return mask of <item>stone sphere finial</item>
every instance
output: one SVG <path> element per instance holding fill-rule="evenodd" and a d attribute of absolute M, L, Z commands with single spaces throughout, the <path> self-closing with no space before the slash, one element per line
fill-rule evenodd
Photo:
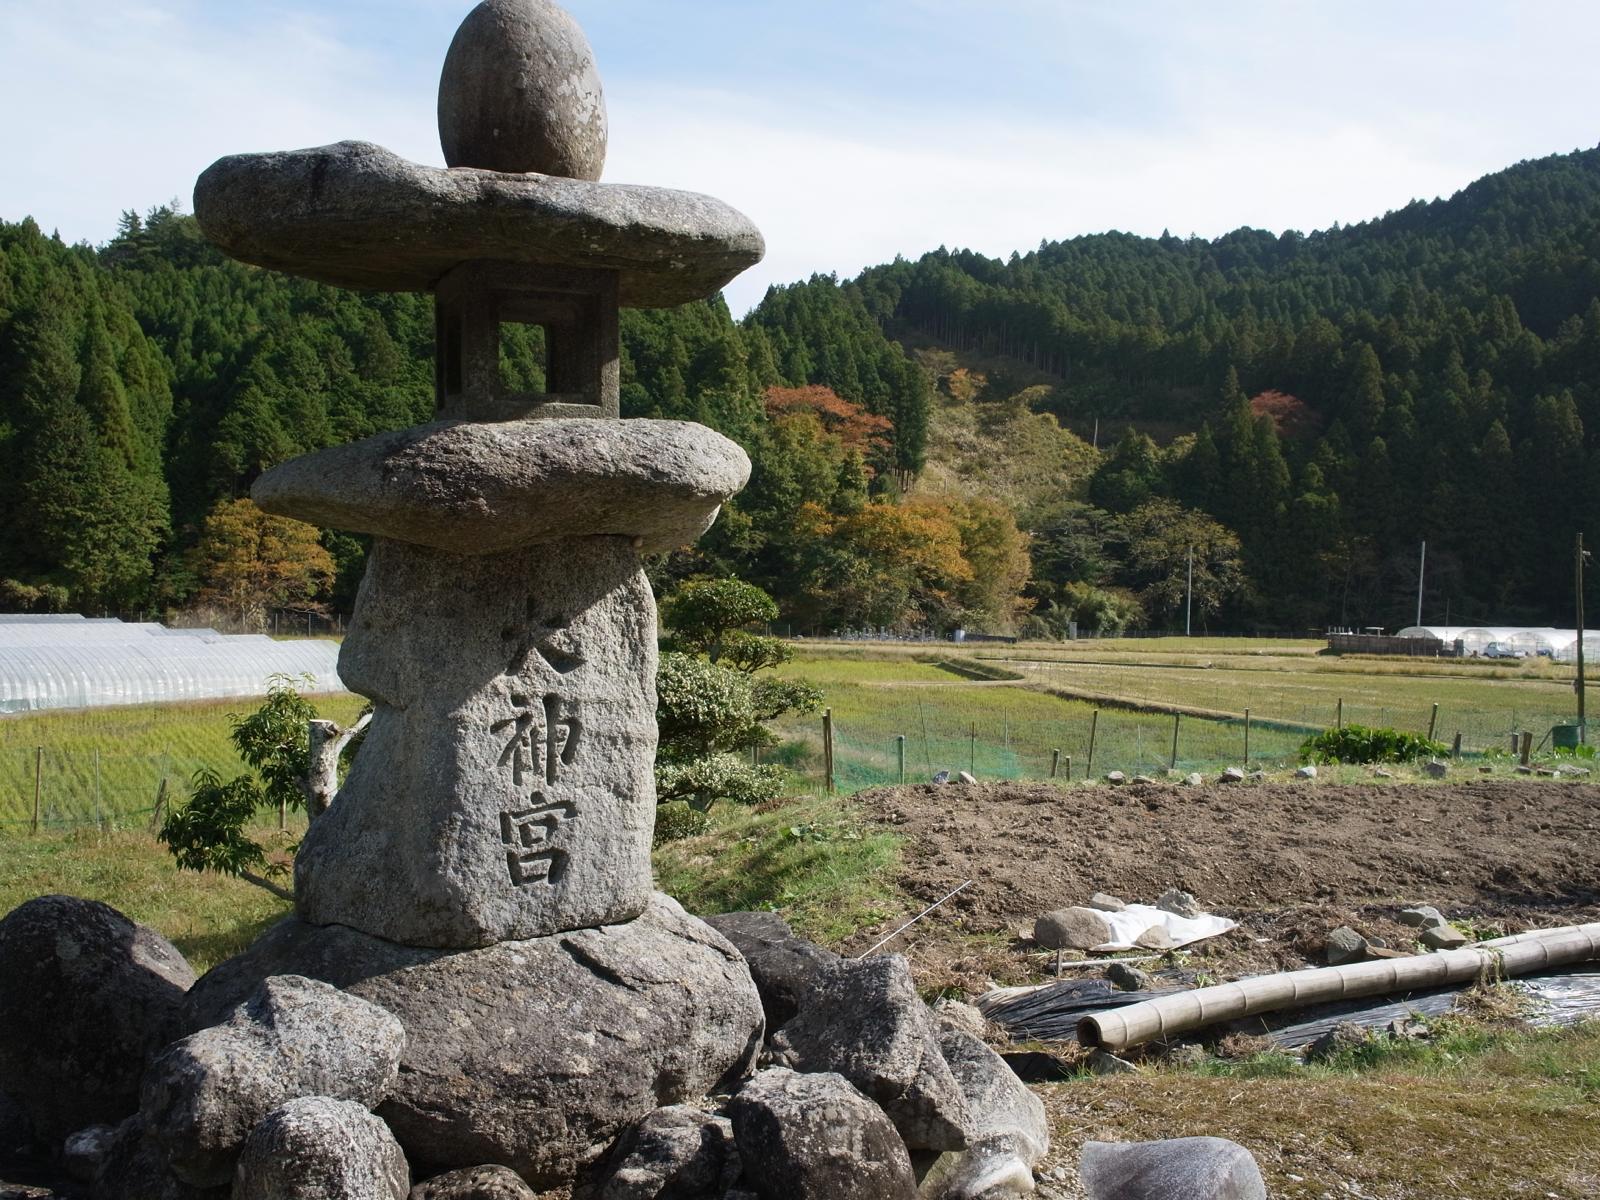
<path fill-rule="evenodd" d="M 607 148 L 607 116 L 601 83 L 590 43 L 573 16 L 550 0 L 484 0 L 468 14 L 454 37 L 440 78 L 438 120 L 444 157 L 449 167 L 473 167 L 508 173 L 530 172 L 594 181 L 601 177 Z"/>

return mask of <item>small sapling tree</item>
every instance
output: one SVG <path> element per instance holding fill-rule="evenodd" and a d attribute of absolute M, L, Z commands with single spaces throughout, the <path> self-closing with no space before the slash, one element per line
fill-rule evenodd
<path fill-rule="evenodd" d="M 204 766 L 192 776 L 190 801 L 168 814 L 157 837 L 166 844 L 181 869 L 200 871 L 213 870 L 240 878 L 290 900 L 293 891 L 278 881 L 291 876 L 288 864 L 269 860 L 266 847 L 251 837 L 247 828 L 261 807 L 278 808 L 281 829 L 287 812 L 305 807 L 313 819 L 327 809 L 337 788 L 338 763 L 370 722 L 370 711 L 348 730 L 318 717 L 315 707 L 300 692 L 295 684 L 311 685 L 310 675 L 295 679 L 280 675 L 271 677 L 266 701 L 251 715 L 230 714 L 231 742 L 253 771 L 225 782 L 216 770 Z"/>

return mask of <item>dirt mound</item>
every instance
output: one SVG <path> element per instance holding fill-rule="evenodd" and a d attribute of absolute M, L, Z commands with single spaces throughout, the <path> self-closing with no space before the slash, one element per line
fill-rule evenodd
<path fill-rule="evenodd" d="M 1256 911 L 1301 905 L 1354 906 L 1374 902 L 1425 902 L 1511 924 L 1573 922 L 1600 917 L 1600 787 L 1583 784 L 1477 781 L 1453 786 L 1335 786 L 1312 783 L 1212 785 L 1200 788 L 1148 785 L 1059 788 L 1044 784 L 927 785 L 873 789 L 856 797 L 864 813 L 907 838 L 900 886 L 930 903 L 969 878 L 975 882 L 951 903 L 948 917 L 974 932 L 1016 930 L 1051 908 L 1082 903 L 1097 890 L 1148 903 L 1169 887 L 1182 887 L 1215 911 Z"/>

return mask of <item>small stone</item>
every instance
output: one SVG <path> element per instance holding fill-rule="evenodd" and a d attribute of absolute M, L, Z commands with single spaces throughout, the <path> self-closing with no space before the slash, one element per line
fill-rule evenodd
<path fill-rule="evenodd" d="M 1125 902 L 1118 897 L 1101 892 L 1097 892 L 1088 900 L 1087 907 L 1104 912 L 1120 912 L 1126 908 Z"/>
<path fill-rule="evenodd" d="M 385 1123 L 355 1102 L 318 1097 L 295 1099 L 270 1113 L 251 1133 L 240 1154 L 231 1197 L 238 1200 L 408 1200 L 411 1174 L 403 1153 Z"/>
<path fill-rule="evenodd" d="M 1471 939 L 1452 925 L 1446 924 L 1423 929 L 1419 937 L 1420 944 L 1435 950 L 1451 950 L 1461 948 L 1469 944 Z"/>
<path fill-rule="evenodd" d="M 983 1041 L 989 1030 L 989 1023 L 978 1008 L 967 1003 L 947 997 L 938 1000 L 930 1007 L 941 1034 L 957 1029 Z"/>
<path fill-rule="evenodd" d="M 1120 785 L 1126 782 L 1126 777 L 1122 771 L 1111 771 L 1105 777 L 1106 782 L 1113 785 Z"/>
<path fill-rule="evenodd" d="M 1223 771 L 1218 782 L 1227 783 L 1239 783 L 1244 781 L 1246 776 L 1244 770 L 1239 767 L 1227 767 Z"/>
<path fill-rule="evenodd" d="M 151 1056 L 183 1032 L 183 998 L 196 977 L 179 952 L 164 937 L 100 902 L 51 894 L 25 902 L 0 920 L 0 1088 L 21 1106 L 38 1138 L 56 1145 L 86 1125 L 119 1123 L 138 1107 L 139 1081 Z"/>
<path fill-rule="evenodd" d="M 1366 1044 L 1371 1036 L 1367 1029 L 1352 1022 L 1340 1022 L 1318 1037 L 1306 1049 L 1306 1056 L 1309 1061 L 1325 1061 L 1338 1055 L 1358 1048 Z"/>
<path fill-rule="evenodd" d="M 1430 777 L 1437 779 L 1445 778 L 1449 772 L 1448 764 L 1437 760 L 1431 760 L 1424 765 L 1423 771 Z"/>
<path fill-rule="evenodd" d="M 1477 769 L 1479 774 L 1487 775 L 1493 773 L 1493 767 L 1488 765 L 1480 765 Z"/>
<path fill-rule="evenodd" d="M 1154 785 L 1157 781 L 1148 775 L 1140 774 L 1133 777 L 1132 782 L 1136 784 L 1145 784 Z"/>
<path fill-rule="evenodd" d="M 906 1148 L 884 1112 L 834 1072 L 802 1074 L 779 1068 L 760 1072 L 732 1098 L 728 1108 L 746 1183 L 767 1200 L 913 1200 L 918 1191 Z"/>
<path fill-rule="evenodd" d="M 1298 768 L 1295 772 L 1295 778 L 1305 780 L 1313 780 L 1317 778 L 1318 774 L 1317 767 L 1313 764 L 1308 764 Z"/>
<path fill-rule="evenodd" d="M 1415 957 L 1410 952 L 1387 947 L 1380 947 L 1370 942 L 1366 953 L 1369 959 L 1401 959 Z"/>
<path fill-rule="evenodd" d="M 1400 924 L 1418 928 L 1429 928 L 1444 925 L 1447 921 L 1436 907 L 1424 905 L 1401 909 L 1397 918 Z"/>
<path fill-rule="evenodd" d="M 1185 776 L 1183 781 L 1186 787 L 1198 787 L 1203 786 L 1204 782 L 1203 776 L 1198 772 L 1192 772 Z"/>
<path fill-rule="evenodd" d="M 968 771 L 964 770 L 958 772 L 957 779 L 960 783 L 971 785 L 975 785 L 978 781 L 974 775 Z"/>
<path fill-rule="evenodd" d="M 92 1184 L 111 1149 L 117 1134 L 117 1127 L 104 1124 L 97 1124 L 78 1131 L 67 1138 L 62 1149 L 61 1158 L 62 1164 L 69 1175 L 82 1182 Z"/>
<path fill-rule="evenodd" d="M 1163 924 L 1153 924 L 1144 931 L 1135 939 L 1134 946 L 1140 948 L 1161 951 L 1169 950 L 1175 947 L 1176 943 Z"/>
<path fill-rule="evenodd" d="M 1334 966 L 1360 961 L 1365 958 L 1369 943 L 1364 937 L 1348 926 L 1341 926 L 1328 933 L 1325 943 L 1325 953 L 1327 964 Z"/>
<path fill-rule="evenodd" d="M 1394 778 L 1394 774 L 1383 768 L 1375 768 L 1372 773 L 1375 778 L 1390 779 Z"/>
<path fill-rule="evenodd" d="M 1174 888 L 1163 892 L 1156 901 L 1156 907 L 1162 910 L 1187 919 L 1193 919 L 1202 915 L 1202 911 L 1195 897 L 1186 891 Z"/>
<path fill-rule="evenodd" d="M 538 1200 L 536 1193 L 521 1177 L 507 1167 L 491 1164 L 477 1167 L 457 1170 L 436 1176 L 413 1187 L 408 1200 Z"/>
<path fill-rule="evenodd" d="M 622 1138 L 594 1188 L 594 1200 L 692 1200 L 697 1197 L 720 1196 L 740 1178 L 740 1162 L 730 1121 L 687 1104 L 656 1109 Z"/>
<path fill-rule="evenodd" d="M 1121 990 L 1128 991 L 1140 991 L 1152 989 L 1154 985 L 1152 977 L 1146 972 L 1125 962 L 1113 962 L 1106 968 L 1105 978 Z"/>
<path fill-rule="evenodd" d="M 1168 1063 L 1175 1066 L 1192 1067 L 1201 1065 L 1209 1060 L 1210 1056 L 1202 1045 L 1191 1043 L 1181 1043 L 1170 1047 L 1165 1056 Z"/>
<path fill-rule="evenodd" d="M 354 1101 L 371 1110 L 388 1095 L 396 1080 L 406 1035 L 399 1021 L 384 1009 L 320 981 L 292 975 L 270 977 L 222 1023 L 173 1043 L 153 1061 L 143 1081 L 140 1111 L 148 1131 L 162 1145 L 174 1173 L 195 1186 L 212 1187 L 228 1184 L 243 1141 L 268 1114 L 293 1099 L 312 1095 Z"/>
<path fill-rule="evenodd" d="M 1265 770 L 1257 769 L 1252 771 L 1248 774 L 1247 778 L 1253 781 L 1263 781 L 1269 776 Z"/>
<path fill-rule="evenodd" d="M 1102 1048 L 1097 1048 L 1085 1059 L 1091 1072 L 1097 1075 L 1138 1074 L 1138 1069 L 1135 1064 L 1119 1057 Z"/>
<path fill-rule="evenodd" d="M 1533 774 L 1533 768 L 1529 766 L 1518 764 L 1513 767 L 1514 773 L 1521 775 L 1529 775 Z"/>
<path fill-rule="evenodd" d="M 962 1093 L 940 1051 L 936 1023 L 916 991 L 907 961 L 901 955 L 882 955 L 860 960 L 841 960 L 805 994 L 799 1015 L 769 1040 L 774 1062 L 805 1072 L 836 1072 L 883 1108 L 909 1149 L 955 1150 L 964 1148 L 968 1115 Z"/>
<path fill-rule="evenodd" d="M 1550 778 L 1556 777 L 1557 773 L 1555 770 L 1545 767 L 1540 767 L 1536 769 L 1536 773 L 1539 777 Z"/>
<path fill-rule="evenodd" d="M 1248 1149 L 1234 1142 L 1215 1137 L 1194 1137 L 1142 1143 L 1110 1143 L 1091 1141 L 1082 1145 L 1079 1176 L 1088 1200 L 1267 1200 L 1267 1191 L 1258 1166 Z"/>
<path fill-rule="evenodd" d="M 1091 950 L 1110 941 L 1111 927 L 1103 915 L 1094 909 L 1083 907 L 1069 907 L 1045 914 L 1036 920 L 1033 932 L 1034 941 L 1046 949 Z"/>
<path fill-rule="evenodd" d="M 1589 776 L 1591 772 L 1589 768 L 1578 766 L 1574 764 L 1560 764 L 1556 769 L 1558 774 L 1566 776 L 1583 777 Z"/>
<path fill-rule="evenodd" d="M 1431 1030 L 1425 1020 L 1407 1015 L 1390 1022 L 1387 1028 L 1389 1035 L 1398 1040 L 1420 1040 L 1431 1036 Z"/>
<path fill-rule="evenodd" d="M 1367 939 L 1367 947 L 1369 951 L 1388 949 L 1388 944 L 1385 939 L 1377 936 L 1372 936 Z"/>

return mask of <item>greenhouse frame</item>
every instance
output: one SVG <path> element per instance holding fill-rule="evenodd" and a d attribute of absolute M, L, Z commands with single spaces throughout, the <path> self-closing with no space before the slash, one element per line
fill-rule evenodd
<path fill-rule="evenodd" d="M 1462 655 L 1469 656 L 1521 658 L 1526 657 L 1548 657 L 1555 661 L 1568 662 L 1576 659 L 1578 633 L 1576 629 L 1517 626 L 1494 627 L 1430 626 L 1415 625 L 1400 630 L 1396 637 L 1430 638 L 1448 644 L 1460 642 Z M 1584 630 L 1583 649 L 1585 657 L 1600 660 L 1600 630 Z"/>

